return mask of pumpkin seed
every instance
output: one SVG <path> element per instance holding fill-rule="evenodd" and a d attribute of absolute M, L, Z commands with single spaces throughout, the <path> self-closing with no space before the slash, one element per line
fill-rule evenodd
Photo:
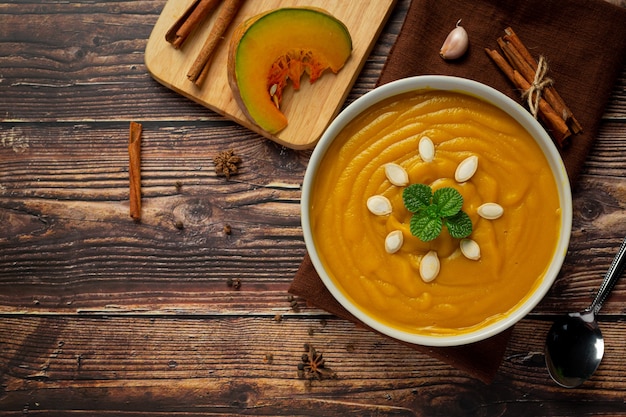
<path fill-rule="evenodd" d="M 478 156 L 472 155 L 463 160 L 457 167 L 455 174 L 455 180 L 460 183 L 468 181 L 475 173 L 477 169 L 478 165 Z"/>
<path fill-rule="evenodd" d="M 503 207 L 496 203 L 485 203 L 478 207 L 477 211 L 480 216 L 486 219 L 490 220 L 494 220 L 500 218 L 503 214 L 504 210 Z"/>
<path fill-rule="evenodd" d="M 387 235 L 385 239 L 385 249 L 387 253 L 392 254 L 398 251 L 402 247 L 403 243 L 403 235 L 402 231 L 398 230 L 394 230 Z"/>
<path fill-rule="evenodd" d="M 479 260 L 481 255 L 480 252 L 480 247 L 477 242 L 471 239 L 465 238 L 460 241 L 460 249 L 463 255 L 467 258 L 471 260 Z"/>
<path fill-rule="evenodd" d="M 278 86 L 278 84 L 273 84 L 270 88 L 269 92 L 272 100 L 277 109 L 280 109 L 280 104 L 278 100 L 278 96 L 276 94 Z"/>
<path fill-rule="evenodd" d="M 425 282 L 430 282 L 434 280 L 438 274 L 440 270 L 440 262 L 436 252 L 431 250 L 423 257 L 420 263 L 419 270 L 421 278 Z"/>
<path fill-rule="evenodd" d="M 388 198 L 381 195 L 375 195 L 368 198 L 367 203 L 367 207 L 372 214 L 380 216 L 389 214 L 392 212 L 392 208 L 391 203 Z"/>
<path fill-rule="evenodd" d="M 409 179 L 408 174 L 405 169 L 401 166 L 397 164 L 393 163 L 388 163 L 384 165 L 385 173 L 387 178 L 393 185 L 402 187 L 409 184 Z"/>
<path fill-rule="evenodd" d="M 419 154 L 423 161 L 428 162 L 432 162 L 434 158 L 435 150 L 434 145 L 432 141 L 428 136 L 425 136 L 420 139 L 418 147 Z"/>

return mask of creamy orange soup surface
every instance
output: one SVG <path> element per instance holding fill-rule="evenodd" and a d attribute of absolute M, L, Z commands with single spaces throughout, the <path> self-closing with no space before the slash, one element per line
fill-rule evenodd
<path fill-rule="evenodd" d="M 389 99 L 360 115 L 343 130 L 328 149 L 314 181 L 310 209 L 313 238 L 323 264 L 340 290 L 365 313 L 397 329 L 422 335 L 451 335 L 467 333 L 491 324 L 523 302 L 542 279 L 554 254 L 560 230 L 561 212 L 556 184 L 547 161 L 538 145 L 525 129 L 506 113 L 487 102 L 461 93 L 431 90 L 403 94 Z M 462 210 L 472 219 L 473 230 L 470 236 L 480 246 L 480 260 L 470 260 L 461 254 L 458 239 L 452 238 L 445 227 L 437 239 L 424 243 L 409 231 L 410 212 L 405 208 L 402 197 L 404 187 L 392 185 L 386 177 L 384 166 L 388 163 L 400 164 L 408 173 L 410 182 L 429 185 L 434 190 L 443 187 L 454 187 L 464 198 Z M 426 282 L 420 278 L 419 266 L 424 254 L 435 250 L 440 260 L 440 271 L 433 281 Z M 467 182 L 459 183 L 453 177 L 458 164 L 472 154 L 478 157 L 478 169 Z M 372 214 L 367 207 L 367 199 L 374 195 L 384 195 L 391 203 L 393 213 L 381 216 Z M 478 206 L 493 201 L 504 209 L 503 216 L 488 221 L 477 214 Z M 385 250 L 385 236 L 393 230 L 401 230 L 405 241 L 399 251 L 391 254 Z M 418 151 L 418 142 L 427 135 L 435 145 L 435 157 L 430 163 L 422 160 Z"/>

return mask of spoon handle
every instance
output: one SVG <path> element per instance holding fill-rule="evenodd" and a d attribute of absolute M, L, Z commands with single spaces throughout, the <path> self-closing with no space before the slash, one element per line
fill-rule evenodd
<path fill-rule="evenodd" d="M 621 276 L 626 266 L 626 239 L 624 239 L 613 261 L 608 270 L 596 296 L 588 310 L 596 314 L 598 313 L 609 294 Z"/>

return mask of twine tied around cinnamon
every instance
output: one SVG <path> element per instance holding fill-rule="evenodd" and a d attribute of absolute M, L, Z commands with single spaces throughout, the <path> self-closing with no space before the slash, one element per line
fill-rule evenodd
<path fill-rule="evenodd" d="M 544 57 L 540 55 L 537 65 L 537 69 L 535 73 L 534 79 L 530 87 L 522 93 L 522 98 L 527 99 L 527 102 L 532 115 L 536 120 L 538 115 L 540 102 L 543 90 L 553 84 L 553 80 L 546 76 L 548 69 L 548 65 Z"/>
<path fill-rule="evenodd" d="M 582 132 L 582 127 L 556 90 L 551 79 L 546 77 L 548 67 L 545 57 L 539 56 L 539 62 L 533 58 L 530 52 L 515 33 L 509 26 L 505 31 L 505 35 L 496 40 L 504 56 L 496 50 L 485 48 L 487 54 L 519 91 L 522 91 L 521 98 L 528 100 L 529 111 L 536 119 L 540 119 L 546 126 L 549 133 L 560 148 L 564 146 L 572 135 Z"/>

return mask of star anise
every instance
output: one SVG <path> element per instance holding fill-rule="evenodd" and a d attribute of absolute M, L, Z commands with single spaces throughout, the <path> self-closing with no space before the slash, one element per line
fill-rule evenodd
<path fill-rule="evenodd" d="M 325 362 L 322 354 L 317 352 L 314 347 L 308 344 L 305 344 L 306 353 L 302 354 L 302 362 L 298 364 L 298 374 L 301 379 L 316 379 L 320 380 L 325 379 L 335 378 L 336 374 L 329 368 L 325 366 Z"/>
<path fill-rule="evenodd" d="M 230 176 L 237 173 L 238 169 L 237 165 L 242 162 L 241 158 L 235 155 L 233 149 L 220 152 L 214 159 L 216 175 L 226 176 L 225 177 L 230 180 Z"/>

